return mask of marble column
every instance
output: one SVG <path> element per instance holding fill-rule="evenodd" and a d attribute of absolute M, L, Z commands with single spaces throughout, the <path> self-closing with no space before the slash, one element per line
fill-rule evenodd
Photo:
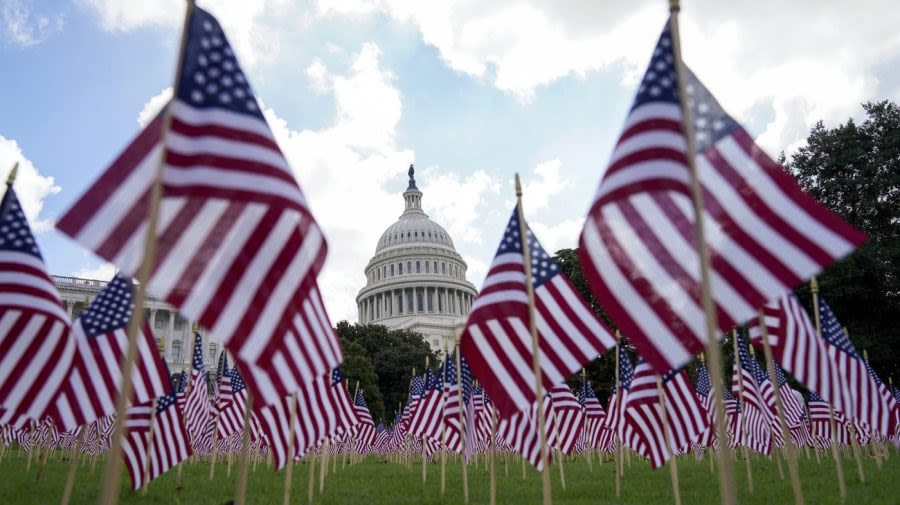
<path fill-rule="evenodd" d="M 70 320 L 72 320 L 73 316 L 74 302 L 70 301 L 66 301 L 66 308 L 67 314 Z"/>
<path fill-rule="evenodd" d="M 168 359 L 174 337 L 174 327 L 175 311 L 170 310 L 168 313 L 169 316 L 166 329 L 165 338 L 164 355 L 165 359 Z"/>

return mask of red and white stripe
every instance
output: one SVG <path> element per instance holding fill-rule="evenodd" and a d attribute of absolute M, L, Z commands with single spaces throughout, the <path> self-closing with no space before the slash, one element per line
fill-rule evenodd
<path fill-rule="evenodd" d="M 806 311 L 794 295 L 787 293 L 763 307 L 765 325 L 774 358 L 781 366 L 807 388 L 815 393 L 834 406 L 836 410 L 842 410 L 848 393 L 838 368 L 829 355 L 827 343 L 817 335 L 815 328 Z M 760 349 L 762 346 L 762 331 L 759 325 L 759 318 L 754 318 L 749 325 L 749 331 L 752 343 Z"/>
<path fill-rule="evenodd" d="M 760 453 L 769 454 L 772 444 L 771 423 L 768 412 L 768 408 L 759 391 L 759 387 L 754 376 L 741 366 L 736 360 L 733 366 L 732 383 L 732 391 L 736 398 L 740 398 L 740 418 L 739 422 L 744 433 L 744 437 L 740 439 L 742 444 Z"/>
<path fill-rule="evenodd" d="M 341 431 L 350 432 L 360 421 L 349 399 L 349 394 L 344 383 L 331 385 L 331 372 L 306 385 L 297 395 L 297 403 L 294 426 L 294 446 L 293 453 L 297 458 L 324 439 Z M 290 396 L 277 403 L 266 406 L 255 411 L 263 434 L 267 441 L 275 459 L 276 469 L 280 469 L 286 464 L 288 456 L 288 442 L 290 434 Z"/>
<path fill-rule="evenodd" d="M 168 135 L 157 233 L 158 255 L 148 288 L 183 314 L 216 334 L 241 364 L 261 404 L 272 403 L 306 382 L 329 371 L 341 361 L 341 350 L 319 295 L 316 280 L 328 247 L 265 120 L 219 109 L 196 109 L 176 99 L 169 104 L 173 124 Z M 135 274 L 142 256 L 149 196 L 163 149 L 161 144 L 162 114 L 151 122 L 60 220 L 57 228 L 127 273 Z"/>
<path fill-rule="evenodd" d="M 584 410 L 576 397 L 565 383 L 553 387 L 550 391 L 551 404 L 557 442 L 556 448 L 568 456 L 573 454 L 579 441 L 583 441 L 584 436 L 585 418 Z"/>
<path fill-rule="evenodd" d="M 2 410 L 0 425 L 8 423 L 19 415 L 38 420 L 51 404 L 59 388 L 69 371 L 76 351 L 74 341 L 70 336 L 70 323 L 55 285 L 47 273 L 42 258 L 25 253 L 0 249 L 0 406 Z"/>
<path fill-rule="evenodd" d="M 154 418 L 152 449 L 150 445 L 150 429 L 152 401 L 127 409 L 126 435 L 123 441 L 123 455 L 126 467 L 130 475 L 133 489 L 138 489 L 145 484 L 145 474 L 150 482 L 192 455 L 183 423 L 180 410 L 176 404 L 165 409 Z"/>
<path fill-rule="evenodd" d="M 72 334 L 77 347 L 71 371 L 60 386 L 59 394 L 55 400 L 51 414 L 62 429 L 67 430 L 113 413 L 116 409 L 115 404 L 122 378 L 120 363 L 127 349 L 128 343 L 125 327 L 93 338 L 87 338 L 80 319 L 74 323 Z M 136 337 L 138 356 L 132 373 L 133 397 L 134 404 L 146 403 L 157 397 L 170 393 L 172 388 L 171 381 L 157 347 L 150 325 L 146 322 L 140 327 Z"/>
<path fill-rule="evenodd" d="M 517 412 L 511 416 L 499 420 L 497 428 L 498 439 L 513 451 L 517 452 L 539 471 L 543 468 L 541 460 L 541 442 L 538 427 L 536 404 L 527 412 Z M 554 422 L 551 409 L 550 395 L 546 395 L 542 403 L 545 419 L 544 430 L 548 449 L 556 444 Z M 552 456 L 548 450 L 548 465 Z"/>

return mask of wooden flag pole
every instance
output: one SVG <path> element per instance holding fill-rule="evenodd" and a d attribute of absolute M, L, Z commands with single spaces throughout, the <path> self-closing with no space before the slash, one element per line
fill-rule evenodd
<path fill-rule="evenodd" d="M 294 463 L 294 451 L 295 433 L 294 426 L 296 422 L 297 394 L 295 393 L 290 396 L 289 407 L 289 417 L 287 457 L 285 475 L 285 479 L 283 499 L 283 505 L 290 505 L 290 501 L 292 481 L 292 475 Z"/>
<path fill-rule="evenodd" d="M 832 436 L 831 452 L 836 465 L 840 493 L 842 501 L 845 501 L 847 493 L 842 464 L 838 450 L 836 423 L 834 416 L 833 407 L 829 402 L 829 420 Z M 816 277 L 810 278 L 810 287 L 813 299 L 814 317 L 816 332 L 820 339 L 822 336 L 819 300 L 819 288 Z"/>
<path fill-rule="evenodd" d="M 696 247 L 700 262 L 701 288 L 701 295 L 706 321 L 707 338 L 706 351 L 709 360 L 715 400 L 716 418 L 725 420 L 722 374 L 722 358 L 718 342 L 719 328 L 715 306 L 713 302 L 710 275 L 710 255 L 705 238 L 702 193 L 695 159 L 696 151 L 693 120 L 687 92 L 687 76 L 681 53 L 680 36 L 678 17 L 680 9 L 679 0 L 670 0 L 670 27 L 675 59 L 680 103 L 683 115 L 682 124 L 687 143 L 687 160 L 690 170 L 693 207 L 695 222 Z M 717 435 L 721 442 L 718 456 L 721 501 L 723 505 L 736 505 L 737 501 L 730 446 L 726 443 L 727 435 L 725 422 L 717 423 Z"/>
<path fill-rule="evenodd" d="M 426 482 L 427 476 L 426 455 L 427 447 L 427 442 L 424 436 L 422 438 L 421 470 L 422 476 L 422 480 L 423 486 Z M 429 357 L 430 356 L 426 355 L 425 364 L 425 370 L 423 374 L 423 381 L 427 374 L 427 370 L 429 366 Z M 427 391 L 424 393 L 427 394 Z"/>
<path fill-rule="evenodd" d="M 458 390 L 458 420 L 460 427 L 460 431 L 464 454 L 467 434 L 466 430 L 466 426 L 463 420 L 463 389 L 461 379 L 461 358 L 459 344 L 459 338 L 458 335 L 455 340 L 456 375 Z M 461 462 L 464 501 L 465 505 L 469 503 L 469 492 L 468 483 L 467 466 L 464 455 L 460 458 Z"/>
<path fill-rule="evenodd" d="M 666 404 L 665 397 L 662 385 L 662 379 L 660 375 L 656 375 L 657 381 L 657 386 L 659 405 L 661 413 L 666 449 L 670 456 L 669 461 L 670 474 L 673 491 L 675 505 L 681 505 L 681 501 L 679 481 L 677 461 L 672 445 Z"/>
<path fill-rule="evenodd" d="M 325 477 L 328 464 L 327 456 L 329 447 L 330 437 L 327 437 L 323 445 L 323 446 L 320 464 L 319 485 L 319 491 L 320 495 L 323 492 L 324 486 Z"/>
<path fill-rule="evenodd" d="M 68 505 L 73 490 L 78 463 L 80 457 L 77 453 L 77 448 L 80 442 L 83 444 L 85 438 L 85 434 L 87 430 L 87 425 L 85 425 L 82 430 L 77 440 L 73 441 L 67 477 L 62 498 L 61 497 L 60 505 Z"/>
<path fill-rule="evenodd" d="M 617 440 L 615 451 L 615 479 L 616 497 L 621 497 L 622 459 L 622 444 L 618 434 L 618 426 L 613 426 L 616 431 L 613 435 L 614 440 Z M 621 400 L 619 392 L 620 386 L 620 370 L 621 334 L 619 330 L 615 330 L 616 345 L 615 350 L 615 388 L 614 393 L 616 397 L 614 408 L 617 415 L 619 411 L 619 404 Z M 608 415 L 612 415 L 610 412 Z"/>
<path fill-rule="evenodd" d="M 307 490 L 308 504 L 312 504 L 313 500 L 314 488 L 314 482 L 316 459 L 317 459 L 316 455 L 314 451 L 314 447 L 310 447 L 307 452 L 308 460 L 308 481 Z"/>
<path fill-rule="evenodd" d="M 497 420 L 496 411 L 492 406 L 491 410 L 492 415 L 491 424 L 491 439 L 489 443 L 490 451 L 490 477 L 489 500 L 489 505 L 496 505 L 497 484 L 496 479 L 496 452 L 497 448 L 496 439 L 496 426 Z"/>
<path fill-rule="evenodd" d="M 138 352 L 138 347 L 136 337 L 142 322 L 147 289 L 156 258 L 156 235 L 160 203 L 162 199 L 162 178 L 166 155 L 167 138 L 171 123 L 171 107 L 167 107 L 164 112 L 164 119 L 161 134 L 161 152 L 149 200 L 146 232 L 142 260 L 137 273 L 138 288 L 134 298 L 134 306 L 126 334 L 128 343 L 126 352 L 120 363 L 121 377 L 121 384 L 116 401 L 116 409 L 117 419 L 124 420 L 127 407 L 131 397 L 133 386 L 131 378 Z M 123 422 L 118 422 L 115 427 L 111 439 L 101 493 L 100 505 L 117 505 L 120 489 L 119 483 L 122 447 L 122 439 L 125 431 Z M 194 6 L 194 0 L 187 0 L 173 85 L 176 90 L 182 69 L 189 25 Z"/>
<path fill-rule="evenodd" d="M 737 375 L 738 377 L 740 412 L 739 414 L 742 427 L 742 431 L 746 441 L 749 437 L 746 413 L 746 403 L 744 399 L 743 389 L 743 372 L 741 368 L 741 364 L 737 339 L 737 329 L 732 329 L 732 336 L 734 351 L 735 366 L 738 371 Z M 746 467 L 749 493 L 753 494 L 752 464 L 750 451 L 746 443 L 743 443 L 743 450 Z"/>
<path fill-rule="evenodd" d="M 214 476 L 214 472 L 217 459 L 218 430 L 220 419 L 220 409 L 215 405 L 216 411 L 215 415 L 214 428 L 212 450 L 212 456 L 211 460 L 209 476 L 209 480 L 213 480 Z M 230 458 L 229 460 L 229 470 L 230 468 Z"/>
<path fill-rule="evenodd" d="M 236 491 L 235 505 L 246 505 L 246 500 L 247 482 L 249 467 L 249 433 L 250 413 L 252 408 L 254 397 L 252 392 L 248 387 L 246 402 L 243 417 L 242 441 L 240 467 Z"/>
<path fill-rule="evenodd" d="M 152 453 L 154 446 L 154 441 L 156 422 L 157 399 L 153 399 L 151 403 L 151 413 L 148 436 L 148 440 L 146 448 L 146 459 L 144 463 L 144 468 L 142 484 L 142 496 L 146 496 L 149 482 L 149 473 L 152 460 Z"/>
<path fill-rule="evenodd" d="M 548 450 L 545 429 L 545 419 L 542 406 L 543 402 L 543 393 L 542 374 L 540 364 L 540 342 L 535 320 L 535 305 L 532 275 L 528 228 L 524 216 L 522 205 L 522 190 L 519 175 L 515 174 L 515 188 L 517 199 L 516 210 L 519 222 L 520 242 L 522 247 L 528 300 L 529 326 L 532 338 L 532 349 L 533 357 L 532 362 L 535 379 L 535 397 L 540 445 L 540 456 L 543 505 L 552 505 L 552 494 L 548 460 Z"/>
<path fill-rule="evenodd" d="M 583 430 L 582 436 L 583 438 L 585 448 L 587 463 L 588 461 L 589 472 L 592 473 L 593 471 L 593 447 L 588 447 L 588 435 L 587 430 Z M 583 387 L 587 383 L 586 376 L 586 370 L 583 366 L 582 371 L 582 383 Z M 602 457 L 600 462 L 602 465 Z M 585 419 L 585 426 L 587 424 Z"/>
<path fill-rule="evenodd" d="M 758 317 L 762 335 L 763 347 L 769 378 L 775 392 L 776 408 L 781 429 L 785 439 L 787 461 L 795 505 L 805 505 L 797 463 L 798 452 L 794 444 L 786 421 L 783 402 L 776 372 L 764 315 L 760 308 Z"/>

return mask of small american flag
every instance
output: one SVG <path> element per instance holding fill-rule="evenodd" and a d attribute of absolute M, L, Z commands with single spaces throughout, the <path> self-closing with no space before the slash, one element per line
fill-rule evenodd
<path fill-rule="evenodd" d="M 816 330 L 806 311 L 794 295 L 787 292 L 776 301 L 766 305 L 763 309 L 766 328 L 774 359 L 808 389 L 815 392 L 838 410 L 843 410 L 847 386 L 842 379 L 838 368 L 828 353 L 828 345 L 823 339 L 818 337 Z M 749 325 L 750 336 L 754 345 L 758 348 L 762 347 L 762 329 L 759 324 L 759 318 L 754 318 Z"/>
<path fill-rule="evenodd" d="M 701 299 L 701 263 L 696 249 L 695 222 L 683 104 L 692 108 L 696 170 L 702 193 L 704 232 L 710 255 L 710 281 L 720 329 L 724 331 L 757 316 L 757 309 L 847 254 L 864 241 L 864 235 L 803 192 L 790 175 L 760 150 L 746 131 L 727 113 L 688 68 L 685 85 L 689 103 L 681 104 L 673 37 L 668 22 L 659 38 L 589 212 L 579 241 L 585 276 L 598 301 L 642 355 L 660 373 L 686 365 L 709 341 Z"/>
<path fill-rule="evenodd" d="M 418 376 L 413 376 L 411 380 L 408 400 L 402 412 L 401 421 L 408 430 L 412 417 L 412 413 L 414 413 L 418 406 L 418 403 L 425 393 L 425 382 L 423 378 Z"/>
<path fill-rule="evenodd" d="M 58 229 L 132 276 L 140 264 L 151 190 L 164 152 L 159 226 L 155 236 L 159 253 L 147 288 L 221 340 L 241 366 L 245 378 L 260 405 L 273 403 L 341 363 L 341 350 L 319 294 L 316 278 L 326 257 L 326 243 L 287 162 L 279 148 L 247 80 L 218 21 L 200 7 L 193 7 L 188 21 L 182 71 L 174 97 L 164 113 L 151 122 L 59 221 Z M 162 131 L 165 113 L 171 116 L 171 126 L 164 136 Z"/>
<path fill-rule="evenodd" d="M 821 317 L 822 337 L 828 345 L 829 355 L 836 364 L 847 389 L 848 394 L 843 411 L 851 420 L 857 420 L 865 429 L 889 438 L 892 433 L 892 428 L 890 420 L 891 410 L 884 397 L 880 393 L 878 383 L 872 376 L 867 365 L 855 348 L 827 303 L 822 299 L 820 303 L 821 309 Z"/>
<path fill-rule="evenodd" d="M 60 386 L 69 372 L 75 353 L 75 343 L 70 334 L 70 323 L 55 285 L 47 273 L 41 254 L 14 190 L 10 184 L 0 203 L 0 405 L 2 412 L 0 425 L 8 423 L 18 417 L 40 419 L 51 405 Z"/>
<path fill-rule="evenodd" d="M 424 383 L 425 393 L 422 399 L 418 401 L 417 406 L 411 415 L 409 431 L 414 437 L 419 438 L 423 437 L 440 441 L 441 410 L 443 403 L 443 383 L 442 379 L 443 371 L 436 376 L 430 369 L 426 369 L 426 375 Z"/>
<path fill-rule="evenodd" d="M 364 454 L 370 452 L 374 447 L 376 433 L 374 423 L 364 397 L 363 390 L 358 390 L 353 404 L 354 410 L 359 421 L 354 430 L 354 436 L 357 440 L 356 449 L 357 453 Z"/>
<path fill-rule="evenodd" d="M 115 404 L 122 378 L 120 363 L 127 350 L 128 342 L 126 331 L 133 313 L 133 284 L 122 275 L 116 275 L 83 313 L 74 324 L 72 333 L 77 349 L 72 368 L 61 386 L 53 407 L 53 416 L 62 428 L 67 430 L 115 412 Z M 166 367 L 159 354 L 150 325 L 145 321 L 136 336 L 138 355 L 132 375 L 134 403 L 145 403 L 155 398 L 172 392 L 171 380 Z"/>
<path fill-rule="evenodd" d="M 195 452 L 201 453 L 207 439 L 211 444 L 212 438 L 213 406 L 209 398 L 207 374 L 204 366 L 202 338 L 199 332 L 195 332 L 192 362 L 192 373 L 190 387 L 185 403 L 184 411 L 185 425 L 190 438 L 191 445 Z"/>
<path fill-rule="evenodd" d="M 607 415 L 588 380 L 585 377 L 582 382 L 582 387 L 579 393 L 579 401 L 584 406 L 585 412 L 585 437 L 588 448 L 596 449 L 600 449 L 600 437 Z"/>
<path fill-rule="evenodd" d="M 498 439 L 513 451 L 517 452 L 539 471 L 543 468 L 541 457 L 541 442 L 538 428 L 537 407 L 534 403 L 529 412 L 518 412 L 506 418 L 501 418 L 498 423 L 497 430 Z M 545 394 L 542 406 L 545 422 L 544 431 L 548 449 L 556 445 L 555 429 L 550 396 Z M 548 451 L 548 464 L 550 464 L 551 456 Z"/>
<path fill-rule="evenodd" d="M 465 358 L 460 357 L 460 377 L 462 381 L 462 389 L 457 380 L 457 367 L 453 356 L 448 356 L 446 366 L 444 370 L 444 412 L 443 416 L 444 432 L 444 444 L 449 450 L 459 453 L 463 451 L 463 437 L 469 435 L 468 431 L 464 433 L 460 423 L 461 416 L 463 420 L 463 424 L 467 423 L 467 410 L 466 406 L 472 390 L 472 375 Z M 460 413 L 460 390 L 462 390 L 462 417 Z"/>
<path fill-rule="evenodd" d="M 243 430 L 243 418 L 246 407 L 247 392 L 245 383 L 236 366 L 225 374 L 220 385 L 220 396 L 217 406 L 219 418 L 219 429 L 218 436 L 223 439 Z"/>
<path fill-rule="evenodd" d="M 552 412 L 557 438 L 557 448 L 563 453 L 571 456 L 579 443 L 584 437 L 585 415 L 582 405 L 566 384 L 562 383 L 551 389 L 550 393 Z"/>
<path fill-rule="evenodd" d="M 160 396 L 156 401 L 156 415 L 152 431 L 153 436 L 152 449 L 150 445 L 150 440 L 152 409 L 152 402 L 132 406 L 127 410 L 126 435 L 123 441 L 123 456 L 130 475 L 133 489 L 138 489 L 144 485 L 145 473 L 150 482 L 192 455 L 180 409 L 177 404 L 174 394 Z"/>
<path fill-rule="evenodd" d="M 533 371 L 533 346 L 529 321 L 523 246 L 528 248 L 530 253 L 535 309 L 535 323 L 540 341 L 542 383 L 546 391 L 565 380 L 584 365 L 615 345 L 615 340 L 597 316 L 585 303 L 558 266 L 543 248 L 535 235 L 527 228 L 527 240 L 521 237 L 519 218 L 515 209 L 505 230 L 493 262 L 478 296 L 473 304 L 461 338 L 460 348 L 475 376 L 491 396 L 501 417 L 507 417 L 518 411 L 529 411 L 535 402 L 535 377 Z"/>
<path fill-rule="evenodd" d="M 756 370 L 758 363 L 749 353 L 747 342 L 739 333 L 737 339 L 738 354 L 733 365 L 732 386 L 732 392 L 740 398 L 742 421 L 746 427 L 744 443 L 750 448 L 760 453 L 769 454 L 772 444 L 771 422 L 768 408 L 762 396 L 761 388 L 757 380 Z"/>

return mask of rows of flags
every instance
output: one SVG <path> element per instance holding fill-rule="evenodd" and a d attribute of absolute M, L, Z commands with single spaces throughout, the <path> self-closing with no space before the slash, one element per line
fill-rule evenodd
<path fill-rule="evenodd" d="M 528 226 L 520 204 L 511 215 L 484 283 L 465 323 L 456 353 L 411 380 L 408 398 L 387 427 L 373 418 L 361 389 L 352 394 L 341 371 L 342 351 L 319 292 L 317 277 L 327 254 L 326 242 L 218 21 L 194 5 L 187 21 L 181 69 L 173 98 L 58 221 L 58 229 L 117 267 L 119 272 L 77 320 L 70 323 L 11 184 L 0 202 L 0 421 L 3 443 L 32 447 L 70 447 L 80 438 L 83 451 L 95 455 L 108 449 L 115 424 L 124 423 L 123 456 L 135 489 L 191 457 L 245 451 L 274 457 L 276 469 L 311 453 L 420 454 L 427 460 L 443 449 L 466 459 L 487 451 L 514 451 L 540 469 L 543 443 L 557 456 L 625 447 L 646 458 L 655 469 L 679 454 L 722 444 L 712 426 L 725 422 L 729 445 L 767 454 L 790 440 L 799 445 L 898 440 L 900 393 L 888 387 L 857 351 L 825 300 L 820 301 L 820 331 L 789 291 L 863 243 L 865 236 L 806 194 L 790 176 L 761 151 L 690 70 L 681 66 L 669 22 L 663 29 L 589 211 L 579 241 L 588 286 L 639 357 L 634 365 L 618 338 L 583 299 Z M 196 332 L 190 377 L 183 371 L 175 388 L 146 322 L 137 326 L 130 407 L 116 420 L 116 400 L 121 392 L 130 321 L 142 315 L 131 279 L 145 262 L 145 236 L 156 245 L 146 288 L 204 328 L 226 348 L 213 377 L 205 369 L 200 332 Z M 701 362 L 693 383 L 684 369 L 710 340 L 703 303 L 703 257 L 697 242 L 709 249 L 709 282 L 719 335 L 747 324 L 749 341 L 736 330 L 731 387 L 723 391 L 726 419 L 717 419 L 710 370 Z M 564 381 L 592 360 L 616 347 L 619 375 L 605 410 L 585 378 L 575 392 Z M 752 352 L 765 343 L 773 349 L 775 384 Z M 809 391 L 808 402 L 788 382 L 785 371 Z M 781 396 L 788 434 L 781 427 L 775 397 Z"/>

